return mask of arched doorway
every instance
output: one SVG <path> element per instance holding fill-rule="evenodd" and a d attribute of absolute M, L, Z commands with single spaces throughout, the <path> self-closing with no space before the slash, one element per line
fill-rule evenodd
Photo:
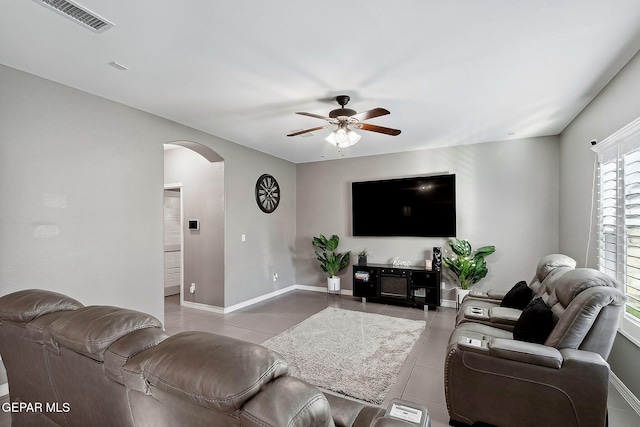
<path fill-rule="evenodd" d="M 201 308 L 215 308 L 224 306 L 224 159 L 209 147 L 190 141 L 177 141 L 164 144 L 165 228 L 165 292 L 179 292 L 180 304 Z"/>

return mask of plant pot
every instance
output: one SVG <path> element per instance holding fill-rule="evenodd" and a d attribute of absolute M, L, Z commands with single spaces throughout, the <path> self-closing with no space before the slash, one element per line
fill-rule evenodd
<path fill-rule="evenodd" d="M 367 264 L 367 257 L 366 255 L 362 256 L 363 255 L 358 255 L 358 265 L 361 266 L 366 266 Z"/>
<path fill-rule="evenodd" d="M 456 308 L 459 308 L 462 301 L 465 296 L 469 294 L 470 290 L 471 289 L 464 289 L 457 287 L 456 290 Z"/>
<path fill-rule="evenodd" d="M 328 277 L 327 280 L 327 287 L 329 292 L 340 292 L 340 277 L 336 276 L 332 276 L 334 277 Z"/>

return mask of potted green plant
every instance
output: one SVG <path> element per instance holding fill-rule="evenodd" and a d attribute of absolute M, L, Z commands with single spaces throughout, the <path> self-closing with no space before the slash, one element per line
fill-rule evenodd
<path fill-rule="evenodd" d="M 488 271 L 487 265 L 485 261 L 485 257 L 495 252 L 495 246 L 484 246 L 473 251 L 471 245 L 468 240 L 456 239 L 448 243 L 452 251 L 456 256 L 455 258 L 445 257 L 443 259 L 445 266 L 455 274 L 461 287 L 456 289 L 457 300 L 458 304 L 463 296 L 470 291 L 468 287 L 478 282 L 487 275 Z"/>
<path fill-rule="evenodd" d="M 369 253 L 367 250 L 367 248 L 365 248 L 357 254 L 358 256 L 358 265 L 361 266 L 366 266 L 367 264 L 367 258 L 369 254 Z"/>
<path fill-rule="evenodd" d="M 333 292 L 340 291 L 340 279 L 336 274 L 348 265 L 350 260 L 350 252 L 342 253 L 336 252 L 339 242 L 339 236 L 333 235 L 328 239 L 322 234 L 318 237 L 313 237 L 312 244 L 322 251 L 315 251 L 316 257 L 320 263 L 321 269 L 328 274 L 327 285 L 329 291 Z"/>

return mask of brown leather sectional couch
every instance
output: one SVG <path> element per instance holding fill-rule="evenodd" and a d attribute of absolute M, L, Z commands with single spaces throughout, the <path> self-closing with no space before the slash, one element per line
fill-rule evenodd
<path fill-rule="evenodd" d="M 203 332 L 185 332 L 170 336 L 163 331 L 161 323 L 150 315 L 122 308 L 103 306 L 83 306 L 80 302 L 61 294 L 43 290 L 26 290 L 3 296 L 0 300 L 0 353 L 7 370 L 10 391 L 12 426 L 106 426 L 261 426 L 408 426 L 404 422 L 384 416 L 384 409 L 325 394 L 302 380 L 289 376 L 287 362 L 278 354 L 261 346 L 226 337 Z"/>

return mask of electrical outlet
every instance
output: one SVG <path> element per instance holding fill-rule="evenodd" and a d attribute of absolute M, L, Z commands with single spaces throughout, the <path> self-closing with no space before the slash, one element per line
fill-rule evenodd
<path fill-rule="evenodd" d="M 273 282 L 276 282 L 278 278 L 278 274 L 276 273 L 274 273 L 273 276 Z"/>
<path fill-rule="evenodd" d="M 191 283 L 190 287 L 189 289 L 190 293 L 195 293 L 196 286 L 195 283 Z"/>

